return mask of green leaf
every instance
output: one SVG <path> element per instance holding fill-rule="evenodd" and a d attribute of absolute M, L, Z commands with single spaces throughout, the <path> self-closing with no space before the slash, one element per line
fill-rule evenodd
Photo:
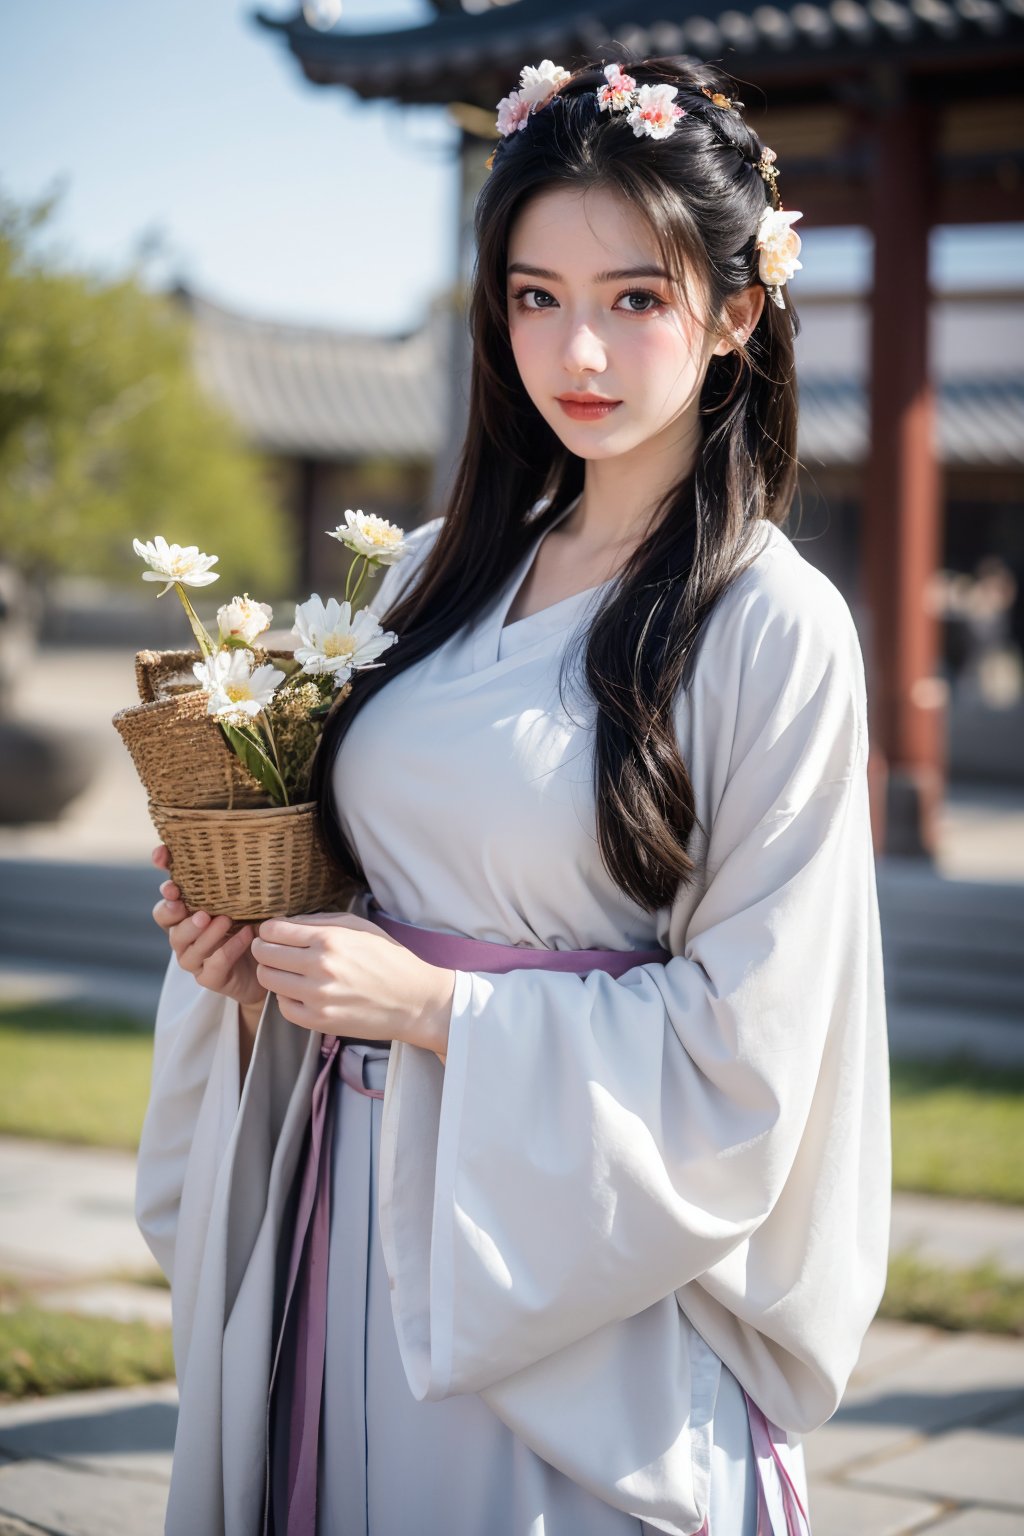
<path fill-rule="evenodd" d="M 248 730 L 220 721 L 221 728 L 231 748 L 276 805 L 283 806 L 289 803 L 287 793 L 279 772 L 258 737 Z"/>

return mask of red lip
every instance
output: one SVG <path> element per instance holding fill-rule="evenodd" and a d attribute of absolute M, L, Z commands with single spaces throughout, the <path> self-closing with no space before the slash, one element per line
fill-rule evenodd
<path fill-rule="evenodd" d="M 596 396 L 562 396 L 556 398 L 567 416 L 579 422 L 604 420 L 623 402 Z"/>
<path fill-rule="evenodd" d="M 589 405 L 594 404 L 617 404 L 622 402 L 608 397 L 604 397 L 592 394 L 569 393 L 556 397 L 560 401 L 573 404 Z"/>

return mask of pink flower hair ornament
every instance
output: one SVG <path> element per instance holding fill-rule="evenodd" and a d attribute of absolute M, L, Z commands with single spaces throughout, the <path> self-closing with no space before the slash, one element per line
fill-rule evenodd
<path fill-rule="evenodd" d="M 779 289 L 803 264 L 797 259 L 802 240 L 790 226 L 804 215 L 798 211 L 784 210 L 778 195 L 776 152 L 765 145 L 755 166 L 768 188 L 772 201 L 759 218 L 754 247 L 759 254 L 758 277 L 765 285 L 769 298 L 780 308 L 786 308 Z M 594 91 L 599 111 L 611 114 L 623 112 L 635 135 L 663 139 L 671 135 L 687 110 L 676 103 L 677 87 L 667 84 L 641 85 L 616 62 L 604 67 L 605 83 Z M 573 76 L 548 58 L 536 66 L 523 66 L 519 86 L 497 104 L 496 129 L 503 139 L 525 128 L 530 116 L 547 106 Z M 715 108 L 736 112 L 744 103 L 702 85 L 701 90 Z M 484 164 L 491 170 L 501 140 Z"/>
<path fill-rule="evenodd" d="M 545 58 L 538 66 L 524 66 L 521 72 L 519 86 L 497 104 L 498 115 L 496 125 L 498 132 L 504 137 L 525 128 L 529 115 L 545 106 L 570 77 L 570 72 Z"/>

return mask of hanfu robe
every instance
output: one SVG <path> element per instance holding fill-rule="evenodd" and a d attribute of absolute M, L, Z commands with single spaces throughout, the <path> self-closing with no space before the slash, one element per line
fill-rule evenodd
<path fill-rule="evenodd" d="M 509 945 L 669 950 L 671 960 L 609 974 L 457 971 L 446 1060 L 401 1040 L 391 1043 L 380 1125 L 379 1222 L 398 1348 L 410 1393 L 422 1403 L 474 1393 L 526 1447 L 600 1502 L 672 1536 L 693 1536 L 706 1513 L 706 1474 L 695 1455 L 695 1363 L 710 1349 L 774 1423 L 800 1438 L 836 1409 L 885 1286 L 890 1190 L 888 1067 L 879 921 L 868 805 L 865 676 L 855 624 L 843 596 L 779 528 L 763 523 L 756 558 L 732 583 L 709 616 L 691 681 L 675 703 L 674 723 L 698 807 L 690 849 L 698 871 L 659 912 L 644 911 L 614 885 L 597 852 L 591 747 L 593 708 L 581 683 L 559 691 L 561 664 L 609 582 L 503 626 L 539 538 L 487 610 L 370 699 L 353 722 L 332 768 L 335 804 L 381 908 L 409 923 Z M 270 999 L 240 1094 L 237 1006 L 201 989 L 171 959 L 158 1013 L 151 1096 L 140 1146 L 136 1218 L 171 1285 L 180 1408 L 167 1531 L 247 1536 L 258 1530 L 263 1487 L 266 1379 L 278 1325 L 289 1208 L 321 1038 L 288 1024 Z M 381 616 L 443 529 L 437 518 L 410 535 L 411 555 L 388 570 L 372 601 Z"/>

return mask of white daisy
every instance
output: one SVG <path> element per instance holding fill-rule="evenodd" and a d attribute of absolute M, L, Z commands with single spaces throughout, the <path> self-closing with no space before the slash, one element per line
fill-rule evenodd
<path fill-rule="evenodd" d="M 378 664 L 375 659 L 399 638 L 394 632 L 384 631 L 370 609 L 366 606 L 353 614 L 349 600 L 339 603 L 332 597 L 325 604 L 316 593 L 304 603 L 296 606 L 293 633 L 301 643 L 294 650 L 295 659 L 302 663 L 303 672 L 310 675 L 332 674 L 336 687 L 344 684 L 355 669 Z"/>
<path fill-rule="evenodd" d="M 229 640 L 249 644 L 269 628 L 272 620 L 272 608 L 268 604 L 256 602 L 245 594 L 233 598 L 230 603 L 222 605 L 217 612 L 220 641 L 222 645 Z"/>
<path fill-rule="evenodd" d="M 247 723 L 264 710 L 285 677 L 284 673 L 268 663 L 253 668 L 254 656 L 249 650 L 235 649 L 218 652 L 207 660 L 193 664 L 193 672 L 209 695 L 208 713 L 231 723 Z"/>
<path fill-rule="evenodd" d="M 148 581 L 167 581 L 159 596 L 161 596 L 175 583 L 196 587 L 206 586 L 219 578 L 219 573 L 209 570 L 219 557 L 202 554 L 196 546 L 183 547 L 176 544 L 169 545 L 160 535 L 152 541 L 143 542 L 133 539 L 133 549 L 151 568 L 143 574 L 142 579 Z"/>
<path fill-rule="evenodd" d="M 345 514 L 346 524 L 340 524 L 333 530 L 328 530 L 329 536 L 336 539 L 358 555 L 367 557 L 382 566 L 389 566 L 401 560 L 408 552 L 404 542 L 404 529 L 375 514 L 365 514 L 360 510 L 346 509 Z"/>

